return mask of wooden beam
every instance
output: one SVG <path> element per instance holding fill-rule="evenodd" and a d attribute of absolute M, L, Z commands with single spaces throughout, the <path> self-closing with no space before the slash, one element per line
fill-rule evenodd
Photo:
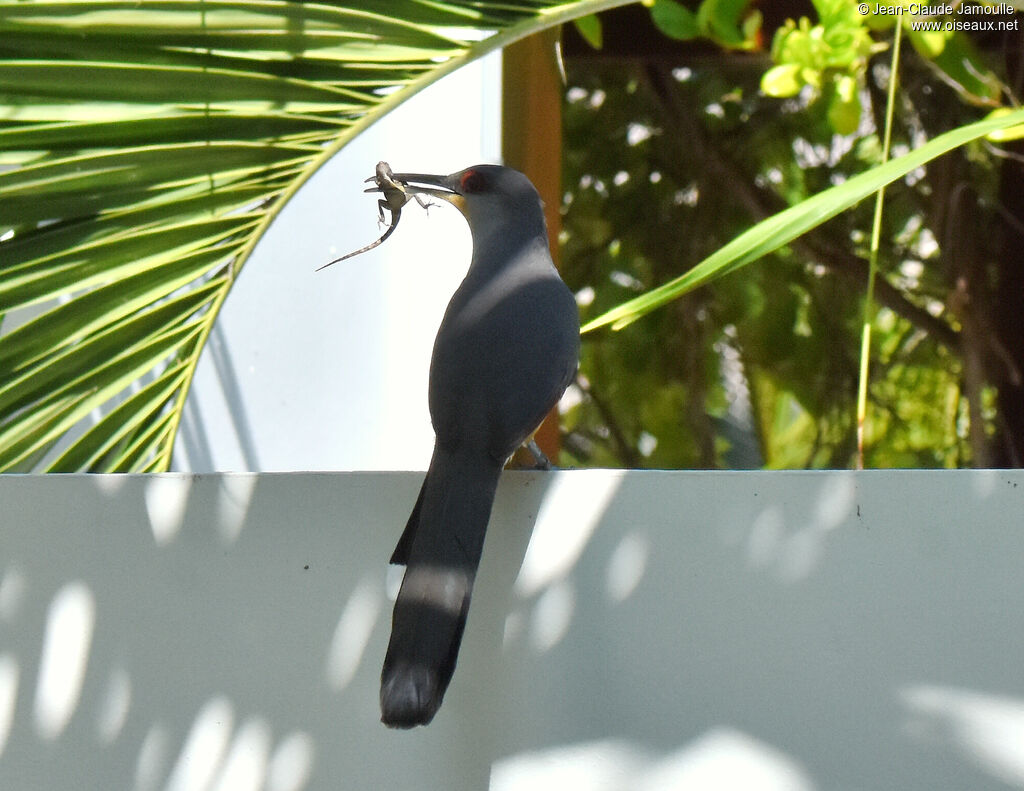
<path fill-rule="evenodd" d="M 549 29 L 506 47 L 503 54 L 502 101 L 502 149 L 504 164 L 525 173 L 537 188 L 543 201 L 550 248 L 558 266 L 561 192 L 562 104 L 563 87 L 556 56 L 556 46 L 560 36 L 559 29 Z M 557 411 L 553 410 L 536 435 L 537 443 L 553 462 L 557 460 L 560 446 Z"/>

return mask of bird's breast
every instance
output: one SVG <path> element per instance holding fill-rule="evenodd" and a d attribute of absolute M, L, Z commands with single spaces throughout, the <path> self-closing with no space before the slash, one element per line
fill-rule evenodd
<path fill-rule="evenodd" d="M 452 299 L 435 342 L 430 375 L 430 411 L 439 439 L 461 440 L 494 435 L 495 431 L 509 436 L 534 429 L 535 425 L 522 427 L 508 416 L 542 414 L 557 400 L 566 384 L 566 371 L 574 371 L 578 352 L 579 322 L 574 298 L 551 266 L 534 270 L 504 271 L 475 283 L 472 270 Z"/>

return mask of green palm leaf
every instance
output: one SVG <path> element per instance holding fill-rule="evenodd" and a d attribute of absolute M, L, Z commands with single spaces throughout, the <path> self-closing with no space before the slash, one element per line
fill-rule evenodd
<path fill-rule="evenodd" d="M 622 329 L 650 312 L 715 279 L 737 270 L 778 249 L 893 182 L 948 151 L 1015 123 L 1024 123 L 1024 110 L 1018 110 L 1011 113 L 988 118 L 947 132 L 900 157 L 861 173 L 845 182 L 809 198 L 758 223 L 678 277 L 656 288 L 617 306 L 588 322 L 583 328 L 584 333 L 610 324 L 613 330 Z"/>
<path fill-rule="evenodd" d="M 0 471 L 39 470 L 151 471 L 167 469 L 182 407 L 201 349 L 219 309 L 256 242 L 288 197 L 346 142 L 405 99 L 463 63 L 540 29 L 626 1 L 431 2 L 392 0 L 311 3 L 276 0 L 75 0 L 0 0 L 0 340 Z"/>

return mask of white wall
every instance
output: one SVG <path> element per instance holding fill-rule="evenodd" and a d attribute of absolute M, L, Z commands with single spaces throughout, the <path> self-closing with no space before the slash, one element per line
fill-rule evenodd
<path fill-rule="evenodd" d="M 201 359 L 176 443 L 172 469 L 184 471 L 254 470 L 426 469 L 433 441 L 426 404 L 427 370 L 434 336 L 449 298 L 469 266 L 470 248 L 468 227 L 453 206 L 441 205 L 426 213 L 410 203 L 395 234 L 377 249 L 316 273 L 315 268 L 378 237 L 376 196 L 363 195 L 364 180 L 382 158 L 399 171 L 449 173 L 482 161 L 500 162 L 500 52 L 462 68 L 411 99 L 350 143 L 312 178 L 286 206 L 257 247 L 228 298 Z"/>
<path fill-rule="evenodd" d="M 0 790 L 117 789 L 196 791 L 386 789 L 390 788 L 607 791 L 685 789 L 891 789 L 931 791 L 1024 788 L 1024 589 L 1022 584 L 1024 471 L 746 473 L 581 471 L 506 474 L 500 488 L 461 657 L 447 698 L 433 725 L 410 732 L 390 732 L 378 723 L 377 687 L 391 617 L 384 565 L 415 497 L 421 476 L 410 473 L 0 477 Z"/>

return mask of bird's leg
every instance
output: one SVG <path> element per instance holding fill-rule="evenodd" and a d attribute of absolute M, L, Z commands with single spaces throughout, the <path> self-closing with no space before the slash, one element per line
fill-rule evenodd
<path fill-rule="evenodd" d="M 525 447 L 529 450 L 535 461 L 535 469 L 542 470 L 550 470 L 554 469 L 553 465 L 546 455 L 541 449 L 532 435 L 529 440 L 525 443 Z"/>

